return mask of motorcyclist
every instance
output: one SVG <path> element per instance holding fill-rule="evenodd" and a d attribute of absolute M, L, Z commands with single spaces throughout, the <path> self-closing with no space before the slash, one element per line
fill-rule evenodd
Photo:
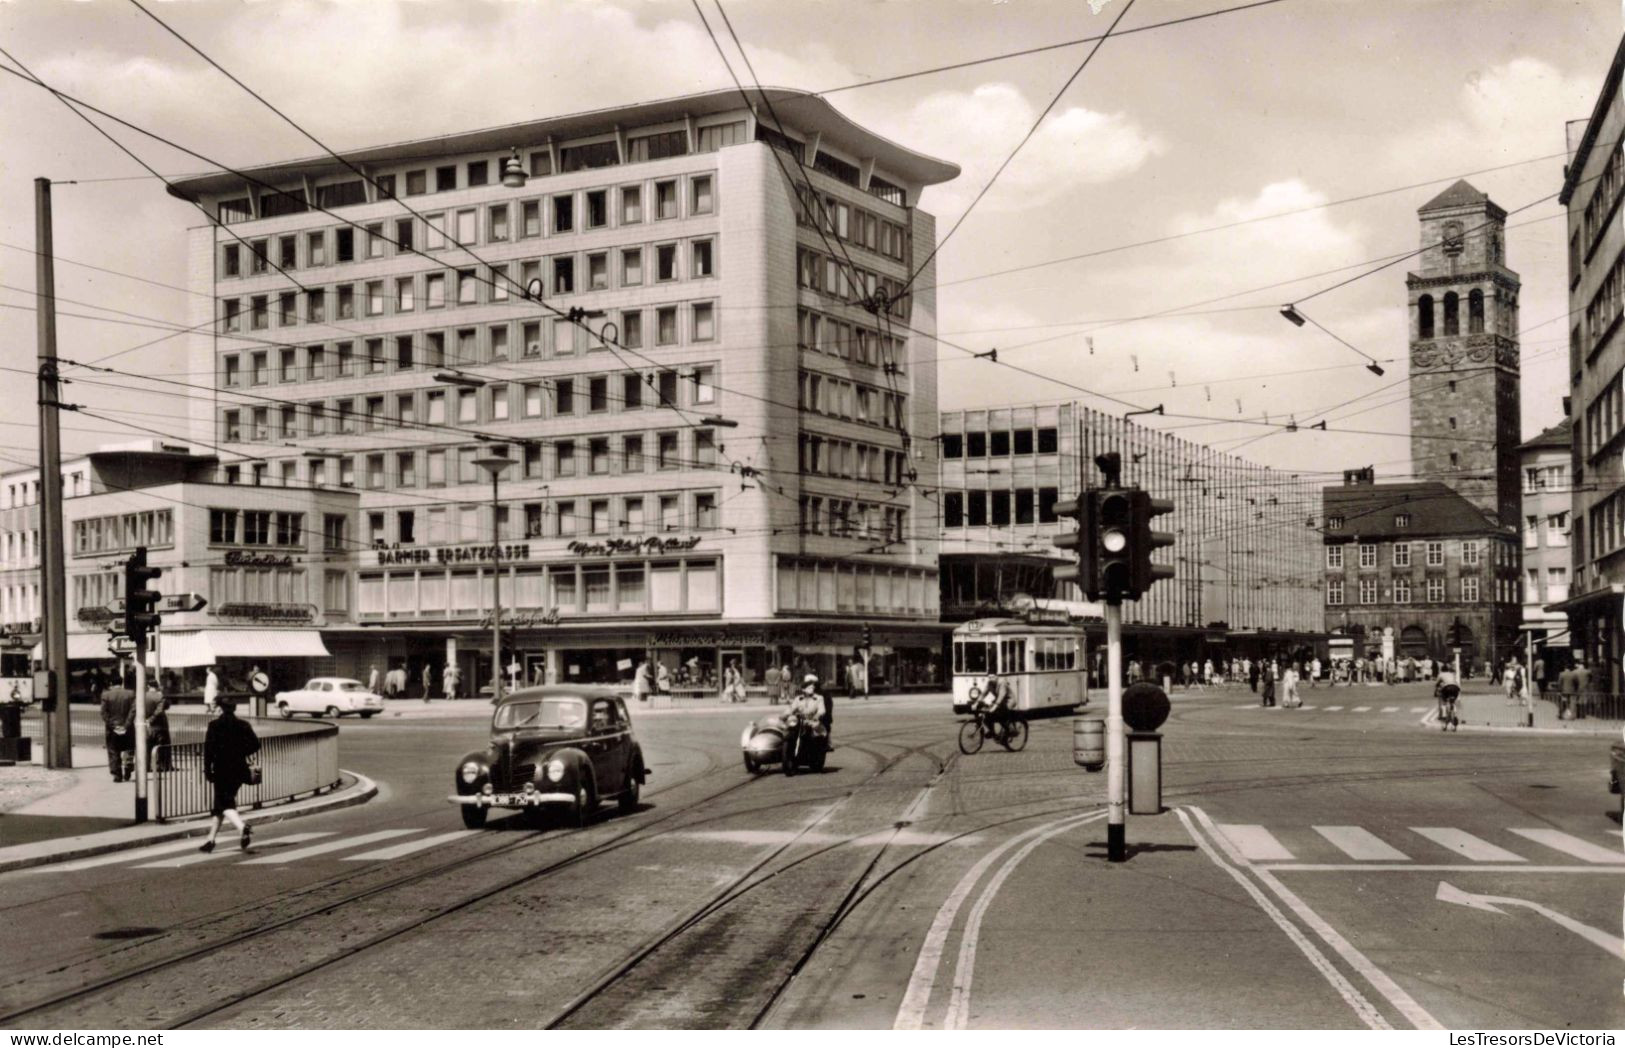
<path fill-rule="evenodd" d="M 796 722 L 796 729 L 789 733 L 785 743 L 786 749 L 785 757 L 786 767 L 792 767 L 805 734 L 810 731 L 813 723 L 823 725 L 827 733 L 829 726 L 829 709 L 827 699 L 818 691 L 819 679 L 817 675 L 809 673 L 803 677 L 801 689 L 791 701 L 788 713 Z"/>

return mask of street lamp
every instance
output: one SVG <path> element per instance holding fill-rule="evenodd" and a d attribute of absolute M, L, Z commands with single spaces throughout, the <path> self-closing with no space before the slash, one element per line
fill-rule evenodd
<path fill-rule="evenodd" d="M 492 575 L 493 704 L 500 703 L 503 696 L 502 679 L 502 644 L 500 586 L 500 532 L 498 522 L 498 486 L 501 473 L 513 463 L 506 455 L 492 454 L 475 458 L 474 463 L 490 475 L 492 486 L 492 530 L 493 542 L 491 551 Z"/>

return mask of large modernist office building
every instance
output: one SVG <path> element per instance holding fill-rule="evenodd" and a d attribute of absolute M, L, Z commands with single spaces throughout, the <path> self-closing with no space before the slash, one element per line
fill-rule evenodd
<path fill-rule="evenodd" d="M 623 681 L 642 652 L 699 677 L 736 658 L 750 678 L 794 655 L 830 672 L 868 635 L 877 679 L 900 685 L 929 683 L 939 651 L 934 270 L 909 277 L 935 244 L 935 221 L 915 206 L 924 187 L 956 177 L 958 168 L 880 138 L 808 93 L 720 92 L 357 150 L 342 164 L 326 156 L 183 180 L 175 189 L 212 219 L 188 230 L 192 287 L 202 293 L 195 356 L 216 370 L 218 394 L 207 404 L 228 484 L 356 491 L 359 501 L 348 621 L 322 630 L 336 672 L 458 663 L 466 683 L 489 680 L 492 573 L 498 576 L 510 651 L 531 681 Z M 495 492 L 480 460 L 495 451 L 512 459 Z"/>
<path fill-rule="evenodd" d="M 1056 517 L 1053 504 L 1101 481 L 1093 458 L 1111 450 L 1121 455 L 1123 481 L 1175 502 L 1175 512 L 1157 519 L 1157 528 L 1174 533 L 1176 542 L 1155 557 L 1175 569 L 1175 578 L 1156 584 L 1145 598 L 1124 605 L 1125 648 L 1131 657 L 1187 661 L 1208 656 L 1273 654 L 1319 644 L 1323 630 L 1318 563 L 1321 534 L 1319 487 L 1310 480 L 1270 469 L 1073 402 L 943 412 L 940 420 L 943 618 L 956 621 L 1021 609 L 1030 598 L 1083 601 L 1075 585 L 1054 583 L 1053 569 L 1068 558 L 1051 544 L 1055 536 L 1076 523 Z"/>

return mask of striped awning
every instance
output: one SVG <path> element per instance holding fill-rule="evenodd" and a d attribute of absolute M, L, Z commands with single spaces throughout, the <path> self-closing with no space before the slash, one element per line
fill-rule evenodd
<path fill-rule="evenodd" d="M 68 643 L 68 657 L 70 661 L 109 660 L 115 658 L 108 649 L 109 635 L 105 633 L 69 633 L 67 637 Z M 44 645 L 42 641 L 32 649 L 31 659 L 41 663 L 44 659 Z"/>

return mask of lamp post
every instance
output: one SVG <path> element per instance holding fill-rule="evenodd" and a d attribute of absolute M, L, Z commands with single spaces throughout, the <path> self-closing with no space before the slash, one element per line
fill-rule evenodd
<path fill-rule="evenodd" d="M 493 541 L 491 553 L 492 571 L 492 630 L 493 704 L 500 703 L 503 696 L 502 676 L 503 672 L 500 585 L 500 532 L 498 520 L 498 489 L 500 476 L 513 462 L 506 455 L 492 454 L 475 459 L 475 464 L 488 473 L 492 484 L 492 533 Z"/>

